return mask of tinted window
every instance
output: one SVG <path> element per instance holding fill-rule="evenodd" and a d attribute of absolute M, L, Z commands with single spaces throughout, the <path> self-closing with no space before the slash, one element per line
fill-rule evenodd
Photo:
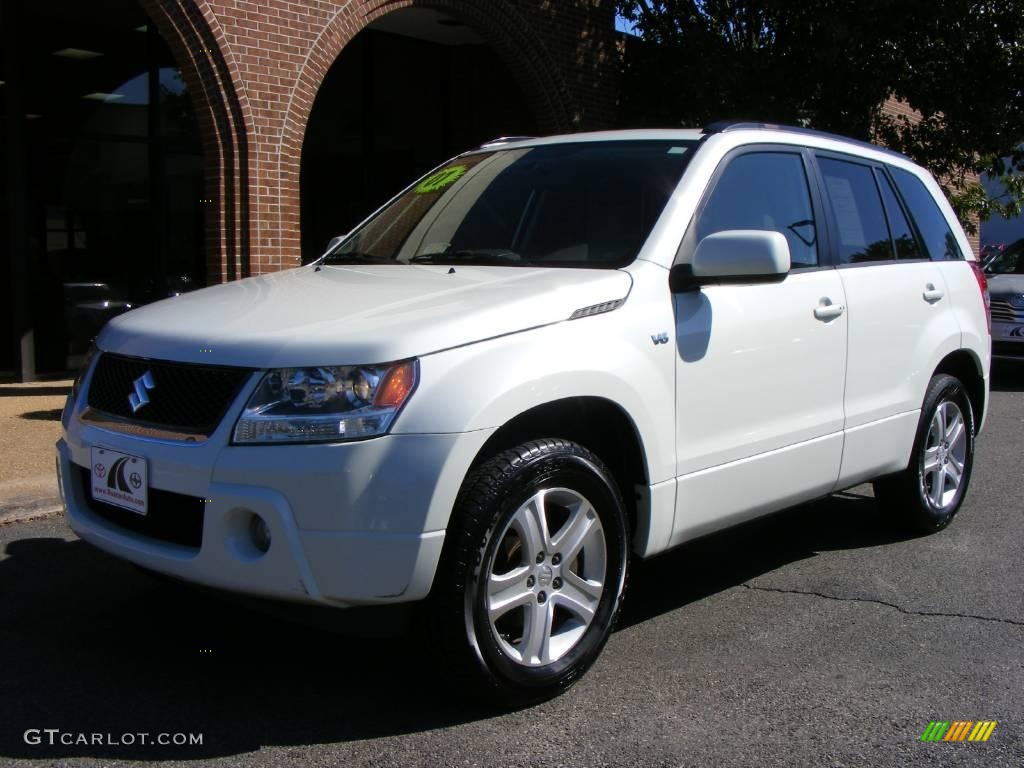
<path fill-rule="evenodd" d="M 887 176 L 879 170 L 876 175 L 883 199 L 897 258 L 902 259 L 916 259 L 923 258 L 918 244 L 898 198 Z"/>
<path fill-rule="evenodd" d="M 841 264 L 894 259 L 894 255 L 881 200 L 872 169 L 868 166 L 827 158 L 819 158 L 819 164 L 837 227 L 838 259 Z"/>
<path fill-rule="evenodd" d="M 931 194 L 920 180 L 914 175 L 901 169 L 890 168 L 898 188 L 921 235 L 931 260 L 963 260 L 963 255 L 945 218 Z"/>
<path fill-rule="evenodd" d="M 742 229 L 776 231 L 787 237 L 793 268 L 818 265 L 816 228 L 803 161 L 799 154 L 776 152 L 746 153 L 732 160 L 719 178 L 698 220 L 696 234 L 698 242 L 708 235 L 721 231 Z"/>
<path fill-rule="evenodd" d="M 1024 274 L 1024 239 L 1015 242 L 1006 248 L 986 266 L 986 272 L 993 274 Z"/>
<path fill-rule="evenodd" d="M 426 177 L 349 236 L 325 258 L 328 263 L 478 263 L 508 266 L 540 266 L 621 267 L 635 258 L 675 188 L 695 143 L 686 141 L 626 141 L 551 145 L 476 153 L 461 157 Z"/>

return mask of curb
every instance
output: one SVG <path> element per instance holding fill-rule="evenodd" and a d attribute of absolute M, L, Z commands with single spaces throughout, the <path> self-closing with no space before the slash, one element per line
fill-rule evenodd
<path fill-rule="evenodd" d="M 45 497 L 29 501 L 15 500 L 0 502 L 0 526 L 35 520 L 63 513 L 63 505 L 58 497 Z"/>

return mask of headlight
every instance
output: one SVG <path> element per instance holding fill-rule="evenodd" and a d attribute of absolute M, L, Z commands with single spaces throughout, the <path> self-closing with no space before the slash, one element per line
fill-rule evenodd
<path fill-rule="evenodd" d="M 387 432 L 401 408 L 416 386 L 418 375 L 418 361 L 413 360 L 387 365 L 305 367 L 271 370 L 263 378 L 248 402 L 234 430 L 234 442 L 242 444 L 293 442 L 333 442 L 377 436 Z"/>

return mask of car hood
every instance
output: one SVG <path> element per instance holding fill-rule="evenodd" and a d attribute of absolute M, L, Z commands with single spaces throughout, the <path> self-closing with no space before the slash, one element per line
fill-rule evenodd
<path fill-rule="evenodd" d="M 96 342 L 101 350 L 130 356 L 257 368 L 379 363 L 414 357 L 568 319 L 575 310 L 626 297 L 632 284 L 629 274 L 621 270 L 436 265 L 310 266 L 214 286 L 160 301 L 116 317 L 107 324 Z"/>
<path fill-rule="evenodd" d="M 1001 274 L 991 275 L 987 275 L 990 295 L 1015 294 L 1024 294 L 1024 275 L 1018 274 Z"/>

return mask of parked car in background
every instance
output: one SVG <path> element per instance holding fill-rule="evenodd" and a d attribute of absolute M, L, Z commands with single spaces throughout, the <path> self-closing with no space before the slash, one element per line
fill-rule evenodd
<path fill-rule="evenodd" d="M 82 361 L 91 344 L 108 320 L 131 309 L 136 305 L 116 293 L 109 284 L 101 282 L 68 282 L 63 284 L 68 346 L 68 366 L 71 371 L 80 366 Z"/>
<path fill-rule="evenodd" d="M 979 260 L 983 267 L 985 266 L 1001 253 L 1006 246 L 1001 243 L 996 244 L 990 243 L 983 246 L 982 247 L 979 253 Z"/>
<path fill-rule="evenodd" d="M 187 273 L 182 273 L 161 277 L 150 277 L 133 288 L 131 295 L 138 306 L 173 297 L 192 291 L 199 287 L 191 275 Z"/>
<path fill-rule="evenodd" d="M 183 294 L 113 319 L 97 339 L 97 352 L 69 395 L 57 450 L 60 484 L 71 527 L 81 538 L 119 557 L 184 580 L 256 596 L 338 607 L 423 605 L 422 662 L 454 671 L 507 702 L 524 703 L 556 695 L 579 679 L 600 654 L 622 605 L 630 558 L 646 558 L 719 529 L 869 481 L 889 519 L 922 534 L 948 526 L 964 500 L 987 407 L 990 352 L 985 277 L 953 212 L 931 175 L 902 155 L 833 135 L 758 124 L 726 124 L 699 130 L 642 130 L 494 141 L 459 156 L 411 185 L 310 265 Z"/>
<path fill-rule="evenodd" d="M 1024 239 L 1020 239 L 1008 246 L 987 262 L 985 267 L 991 300 L 991 317 L 994 358 L 1024 361 Z"/>

